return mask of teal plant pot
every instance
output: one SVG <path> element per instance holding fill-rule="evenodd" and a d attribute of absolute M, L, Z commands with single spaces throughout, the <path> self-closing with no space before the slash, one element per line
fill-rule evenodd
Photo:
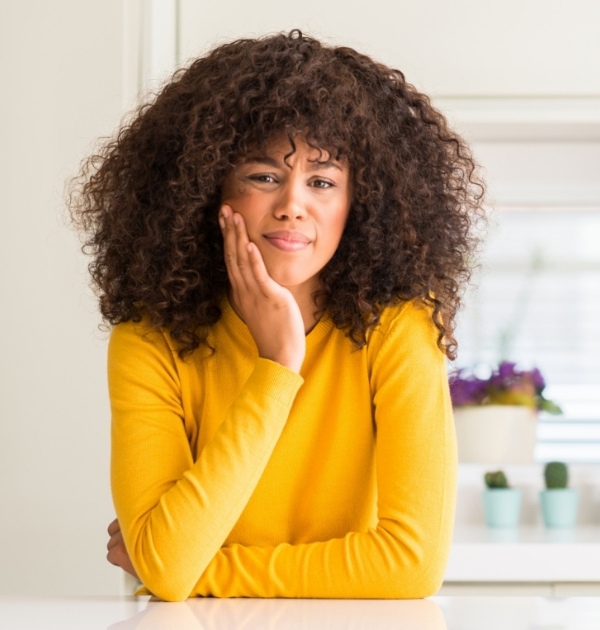
<path fill-rule="evenodd" d="M 543 519 L 546 527 L 551 528 L 571 528 L 575 526 L 579 499 L 578 489 L 564 488 L 545 490 L 540 492 L 540 500 Z"/>
<path fill-rule="evenodd" d="M 517 527 L 519 522 L 522 496 L 521 490 L 517 488 L 497 488 L 493 489 L 486 489 L 482 493 L 486 523 L 488 527 L 500 528 L 501 527 Z"/>

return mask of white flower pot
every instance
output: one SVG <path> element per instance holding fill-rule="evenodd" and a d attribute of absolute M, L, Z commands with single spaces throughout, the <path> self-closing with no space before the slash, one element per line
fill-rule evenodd
<path fill-rule="evenodd" d="M 514 463 L 533 463 L 536 440 L 537 414 L 535 410 L 525 406 L 500 405 L 462 406 L 453 410 L 457 437 L 459 462 L 468 463 L 507 464 Z"/>

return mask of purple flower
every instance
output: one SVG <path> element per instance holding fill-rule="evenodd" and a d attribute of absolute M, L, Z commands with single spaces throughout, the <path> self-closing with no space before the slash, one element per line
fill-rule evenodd
<path fill-rule="evenodd" d="M 544 384 L 540 371 L 536 368 L 529 370 L 520 370 L 516 367 L 516 363 L 506 361 L 501 363 L 493 373 L 488 382 L 489 392 L 491 396 L 498 395 L 499 392 L 517 392 L 527 394 L 533 396 L 542 391 Z"/>
<path fill-rule="evenodd" d="M 534 367 L 530 372 L 530 376 L 535 388 L 539 394 L 545 388 L 546 384 L 544 379 L 539 369 Z"/>
<path fill-rule="evenodd" d="M 462 377 L 462 370 L 460 370 L 451 377 L 449 382 L 450 386 L 450 390 L 453 406 L 472 405 L 481 404 L 485 394 L 486 381 L 479 379 L 476 376 Z"/>
<path fill-rule="evenodd" d="M 516 363 L 505 361 L 499 364 L 496 374 L 502 379 L 511 379 L 519 373 L 516 368 Z"/>
<path fill-rule="evenodd" d="M 546 400 L 542 393 L 546 383 L 539 369 L 520 370 L 514 362 L 504 361 L 499 364 L 488 379 L 480 379 L 465 369 L 460 369 L 449 377 L 450 390 L 453 406 L 498 404 L 525 405 L 552 413 L 561 413 L 560 407 L 551 401 Z"/>

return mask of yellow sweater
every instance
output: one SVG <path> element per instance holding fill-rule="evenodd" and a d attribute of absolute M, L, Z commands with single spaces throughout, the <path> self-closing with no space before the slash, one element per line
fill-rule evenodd
<path fill-rule="evenodd" d="M 300 375 L 259 355 L 249 331 L 225 298 L 222 318 L 212 329 L 208 340 L 217 351 L 210 359 L 200 349 L 182 363 L 169 336 L 130 321 L 113 327 L 108 350 L 108 378 L 112 415 L 111 483 L 115 508 L 132 563 L 149 592 L 164 600 L 181 601 L 190 596 L 348 598 L 420 598 L 434 594 L 441 584 L 451 543 L 456 487 L 456 445 L 446 374 L 446 358 L 436 345 L 436 331 L 426 310 L 411 303 L 385 309 L 380 326 L 368 336 L 368 345 L 357 352 L 326 313 L 306 338 L 306 355 Z"/>

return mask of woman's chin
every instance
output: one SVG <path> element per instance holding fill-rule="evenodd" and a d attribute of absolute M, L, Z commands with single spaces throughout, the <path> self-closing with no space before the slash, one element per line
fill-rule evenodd
<path fill-rule="evenodd" d="M 282 286 L 291 290 L 296 287 L 305 283 L 307 278 L 303 276 L 302 277 L 297 274 L 289 273 L 282 272 L 281 270 L 276 270 L 272 272 L 269 270 L 269 274 L 274 281 L 281 286 Z"/>
<path fill-rule="evenodd" d="M 261 251 L 266 269 L 270 277 L 278 284 L 291 290 L 302 285 L 310 284 L 313 277 L 309 268 L 310 261 L 300 256 L 297 260 L 295 255 L 275 253 L 268 251 Z"/>
<path fill-rule="evenodd" d="M 286 269 L 287 265 L 280 264 L 266 264 L 267 271 L 272 279 L 279 285 L 291 290 L 307 283 L 310 278 L 304 273 L 298 273 L 298 269 Z"/>

